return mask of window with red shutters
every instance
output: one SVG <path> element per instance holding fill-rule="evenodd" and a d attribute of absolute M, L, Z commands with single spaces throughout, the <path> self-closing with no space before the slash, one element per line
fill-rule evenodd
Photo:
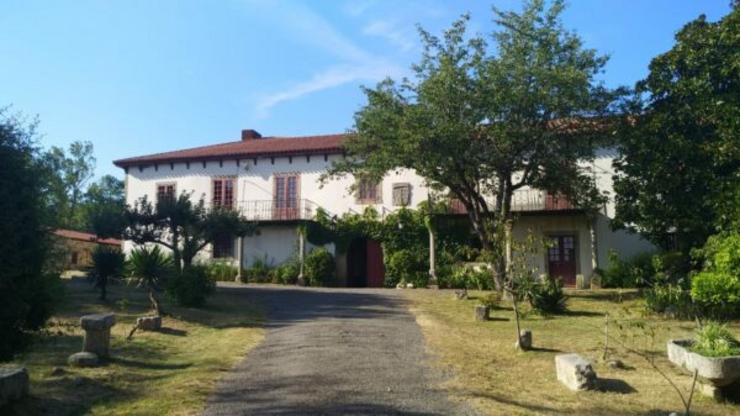
<path fill-rule="evenodd" d="M 358 181 L 356 198 L 358 204 L 370 204 L 381 203 L 382 201 L 381 183 L 375 182 L 365 178 L 363 178 Z"/>
<path fill-rule="evenodd" d="M 161 202 L 166 200 L 170 200 L 170 201 L 174 200 L 175 196 L 175 183 L 163 183 L 161 184 L 157 184 L 157 202 Z"/>
<path fill-rule="evenodd" d="M 220 178 L 213 180 L 213 190 L 212 205 L 215 207 L 221 207 L 229 209 L 233 208 L 234 204 L 234 194 L 235 196 L 234 188 L 235 178 Z"/>
<path fill-rule="evenodd" d="M 299 176 L 295 174 L 278 174 L 274 178 L 273 213 L 273 219 L 280 219 L 287 220 L 299 218 Z"/>

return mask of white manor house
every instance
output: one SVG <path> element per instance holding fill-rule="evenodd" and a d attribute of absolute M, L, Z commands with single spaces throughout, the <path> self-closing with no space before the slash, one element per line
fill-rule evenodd
<path fill-rule="evenodd" d="M 429 197 L 423 178 L 408 170 L 388 173 L 380 183 L 360 183 L 355 194 L 348 191 L 355 178 L 347 177 L 330 181 L 321 186 L 319 179 L 335 161 L 343 157 L 343 142 L 347 136 L 342 134 L 298 137 L 264 137 L 254 130 L 243 130 L 238 141 L 117 160 L 115 165 L 125 170 L 126 203 L 132 205 L 144 195 L 151 200 L 190 191 L 195 199 L 203 197 L 207 204 L 231 207 L 260 225 L 257 234 L 239 239 L 228 236 L 209 247 L 205 256 L 239 263 L 246 268 L 258 258 L 277 265 L 295 256 L 299 246 L 297 228 L 300 223 L 313 220 L 317 209 L 321 207 L 332 215 L 363 211 L 372 205 L 382 216 L 403 206 L 415 207 Z M 605 204 L 595 219 L 563 200 L 536 189 L 520 189 L 514 195 L 511 209 L 518 214 L 514 227 L 514 238 L 522 238 L 531 231 L 552 241 L 551 247 L 531 260 L 542 273 L 562 277 L 565 284 L 573 287 L 578 279 L 587 285 L 595 267 L 606 267 L 609 250 L 614 250 L 624 259 L 653 247 L 637 235 L 611 230 L 609 223 L 614 214 L 613 200 Z M 353 286 L 382 286 L 384 274 L 382 247 L 376 241 L 364 240 L 351 243 L 347 253 L 337 253 L 337 276 L 343 284 Z M 611 149 L 600 149 L 591 167 L 600 189 L 612 194 L 612 161 L 615 155 Z M 132 250 L 132 242 L 124 242 L 124 252 Z M 457 215 L 467 215 L 460 209 Z M 332 244 L 326 247 L 334 253 Z"/>

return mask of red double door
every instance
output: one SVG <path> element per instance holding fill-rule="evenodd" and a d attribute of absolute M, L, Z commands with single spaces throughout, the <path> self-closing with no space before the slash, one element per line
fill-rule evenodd
<path fill-rule="evenodd" d="M 551 244 L 548 250 L 548 269 L 550 278 L 561 278 L 564 286 L 575 286 L 576 282 L 576 249 L 575 244 L 576 240 L 574 235 L 560 235 L 551 237 Z"/>

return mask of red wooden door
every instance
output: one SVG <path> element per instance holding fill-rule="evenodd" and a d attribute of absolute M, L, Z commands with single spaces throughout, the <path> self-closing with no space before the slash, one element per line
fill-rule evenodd
<path fill-rule="evenodd" d="M 571 235 L 562 235 L 560 236 L 553 236 L 551 240 L 551 245 L 548 249 L 548 268 L 550 277 L 555 278 L 561 278 L 564 285 L 569 286 L 574 286 L 576 282 L 575 236 Z"/>
<path fill-rule="evenodd" d="M 298 175 L 284 175 L 274 177 L 275 185 L 273 203 L 273 219 L 280 220 L 289 220 L 298 219 L 299 191 L 298 187 L 299 179 Z"/>
<path fill-rule="evenodd" d="M 382 248 L 379 242 L 372 240 L 367 240 L 366 253 L 367 263 L 366 267 L 367 273 L 367 287 L 383 287 L 384 279 L 384 272 L 383 253 Z"/>

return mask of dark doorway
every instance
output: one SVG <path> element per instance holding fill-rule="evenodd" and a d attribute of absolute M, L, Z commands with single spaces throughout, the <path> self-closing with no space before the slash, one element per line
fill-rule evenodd
<path fill-rule="evenodd" d="M 550 278 L 561 278 L 564 286 L 575 286 L 576 282 L 576 240 L 574 235 L 560 235 L 551 237 L 551 244 L 548 250 L 548 269 Z"/>
<path fill-rule="evenodd" d="M 352 241 L 348 247 L 347 258 L 347 286 L 352 287 L 383 287 L 384 277 L 384 269 L 382 248 L 379 242 L 372 240 L 363 238 L 359 238 Z"/>

